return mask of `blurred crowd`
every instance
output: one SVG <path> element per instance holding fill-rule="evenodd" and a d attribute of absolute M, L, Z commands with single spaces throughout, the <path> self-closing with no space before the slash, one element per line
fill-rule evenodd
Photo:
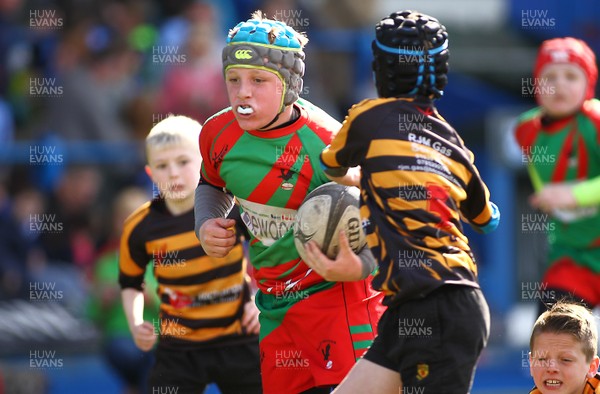
<path fill-rule="evenodd" d="M 372 12 L 375 1 L 229 0 L 111 0 L 107 1 L 91 0 L 0 0 L 0 153 L 0 235 L 0 302 L 31 299 L 31 290 L 49 286 L 61 292 L 60 302 L 76 316 L 96 322 L 100 330 L 127 333 L 120 307 L 117 254 L 123 221 L 135 208 L 158 193 L 144 173 L 143 140 L 151 127 L 171 113 L 189 116 L 201 122 L 228 105 L 223 80 L 220 52 L 228 30 L 258 8 L 306 33 L 313 42 L 307 48 L 307 69 L 302 96 L 326 109 L 339 119 L 352 104 L 362 98 L 371 75 L 357 52 L 368 49 L 369 42 L 364 40 L 377 17 Z M 107 328 L 107 316 L 120 317 L 122 322 Z M 327 35 L 333 28 L 340 36 Z"/>
<path fill-rule="evenodd" d="M 351 35 L 369 28 L 374 17 L 367 17 L 372 0 L 359 7 L 348 0 L 345 8 L 332 1 L 315 2 L 287 1 L 211 0 L 148 1 L 134 0 L 87 1 L 47 1 L 1 0 L 0 6 L 0 138 L 5 152 L 24 144 L 28 154 L 25 160 L 2 159 L 0 174 L 0 214 L 2 218 L 0 246 L 0 299 L 26 296 L 31 276 L 57 264 L 73 267 L 88 280 L 98 257 L 107 248 L 114 248 L 117 227 L 110 219 L 113 201 L 123 188 L 135 186 L 150 199 L 155 192 L 143 172 L 144 157 L 141 142 L 151 127 L 170 113 L 187 115 L 201 122 L 228 105 L 223 83 L 220 52 L 229 28 L 257 8 L 316 37 L 312 51 L 308 45 L 307 62 L 317 64 L 317 71 L 305 77 L 304 97 L 319 103 L 339 118 L 358 96 L 354 63 L 347 60 L 348 50 L 340 51 L 339 56 L 323 47 L 319 32 L 329 29 L 339 29 Z M 134 146 L 133 150 L 125 150 L 118 160 L 102 160 L 102 152 L 116 150 L 123 146 Z M 78 147 L 91 145 L 102 149 L 92 150 L 91 157 L 76 155 Z"/>

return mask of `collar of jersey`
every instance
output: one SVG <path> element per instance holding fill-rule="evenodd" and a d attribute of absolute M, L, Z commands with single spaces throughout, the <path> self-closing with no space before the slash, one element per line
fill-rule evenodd
<path fill-rule="evenodd" d="M 246 130 L 250 135 L 262 138 L 269 138 L 271 139 L 278 138 L 292 134 L 297 131 L 305 125 L 308 121 L 308 115 L 306 111 L 303 107 L 298 105 L 295 102 L 293 105 L 300 110 L 300 115 L 298 119 L 294 122 L 286 127 L 273 129 L 264 131 L 260 130 Z"/>
<path fill-rule="evenodd" d="M 551 120 L 550 123 L 545 124 L 541 123 L 542 129 L 545 133 L 555 133 L 560 131 L 564 129 L 568 125 L 575 120 L 577 114 L 573 114 L 563 118 Z M 540 121 L 541 122 L 541 118 Z"/>

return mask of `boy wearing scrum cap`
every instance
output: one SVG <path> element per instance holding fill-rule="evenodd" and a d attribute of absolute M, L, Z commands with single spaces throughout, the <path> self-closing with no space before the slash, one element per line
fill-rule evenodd
<path fill-rule="evenodd" d="M 319 154 L 341 125 L 324 112 L 307 101 L 299 98 L 304 70 L 304 46 L 308 40 L 284 23 L 264 18 L 261 13 L 255 13 L 251 19 L 240 23 L 230 31 L 223 53 L 223 64 L 228 95 L 231 106 L 207 120 L 200 138 L 200 148 L 203 158 L 201 182 L 196 191 L 196 232 L 205 250 L 213 256 L 224 256 L 234 243 L 234 232 L 228 228 L 234 223 L 223 218 L 233 205 L 233 195 L 240 207 L 242 217 L 251 236 L 249 254 L 259 289 L 255 299 L 260 312 L 261 373 L 264 393 L 329 393 L 343 378 L 372 342 L 381 310 L 380 296 L 370 288 L 368 276 L 376 265 L 367 247 L 358 254 L 350 253 L 340 257 L 340 264 L 347 268 L 352 281 L 341 283 L 331 276 L 326 280 L 303 262 L 294 245 L 293 224 L 296 211 L 306 195 L 317 187 L 329 181 L 319 163 Z M 357 171 L 339 181 L 354 184 Z"/>
<path fill-rule="evenodd" d="M 386 394 L 413 392 L 463 394 L 469 392 L 478 358 L 488 339 L 490 326 L 489 310 L 478 283 L 477 263 L 463 228 L 463 221 L 482 234 L 493 231 L 499 223 L 499 210 L 490 200 L 490 194 L 474 163 L 474 157 L 457 132 L 437 111 L 434 100 L 441 97 L 447 81 L 449 51 L 447 30 L 436 18 L 413 10 L 394 12 L 377 23 L 372 47 L 375 82 L 379 98 L 365 100 L 351 108 L 339 133 L 320 156 L 327 175 L 339 176 L 347 173 L 349 167 L 361 165 L 361 215 L 366 223 L 367 242 L 378 263 L 378 272 L 372 286 L 386 295 L 383 302 L 387 308 L 378 325 L 378 335 L 372 345 L 334 393 L 357 394 L 369 393 Z M 318 272 L 335 268 L 337 264 L 326 257 L 310 242 L 307 250 L 311 266 Z"/>

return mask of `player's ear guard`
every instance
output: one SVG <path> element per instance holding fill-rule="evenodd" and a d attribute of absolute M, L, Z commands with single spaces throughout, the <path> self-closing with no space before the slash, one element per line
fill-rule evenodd
<path fill-rule="evenodd" d="M 251 19 L 245 22 L 241 22 L 228 33 L 227 44 L 223 49 L 222 53 L 223 69 L 225 73 L 231 67 L 258 68 L 273 72 L 280 77 L 284 86 L 283 106 L 289 105 L 296 101 L 303 88 L 303 77 L 305 69 L 304 60 L 303 44 L 298 37 L 298 33 L 281 21 L 261 20 Z"/>

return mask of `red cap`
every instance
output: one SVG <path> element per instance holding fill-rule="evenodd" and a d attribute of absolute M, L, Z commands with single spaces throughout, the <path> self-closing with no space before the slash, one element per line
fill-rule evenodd
<path fill-rule="evenodd" d="M 587 78 L 588 85 L 585 97 L 586 100 L 593 98 L 595 93 L 595 87 L 598 76 L 598 72 L 595 54 L 584 41 L 570 37 L 557 38 L 544 41 L 540 47 L 534 69 L 533 77 L 537 79 L 543 67 L 550 63 L 570 63 L 578 65 L 584 72 Z"/>

